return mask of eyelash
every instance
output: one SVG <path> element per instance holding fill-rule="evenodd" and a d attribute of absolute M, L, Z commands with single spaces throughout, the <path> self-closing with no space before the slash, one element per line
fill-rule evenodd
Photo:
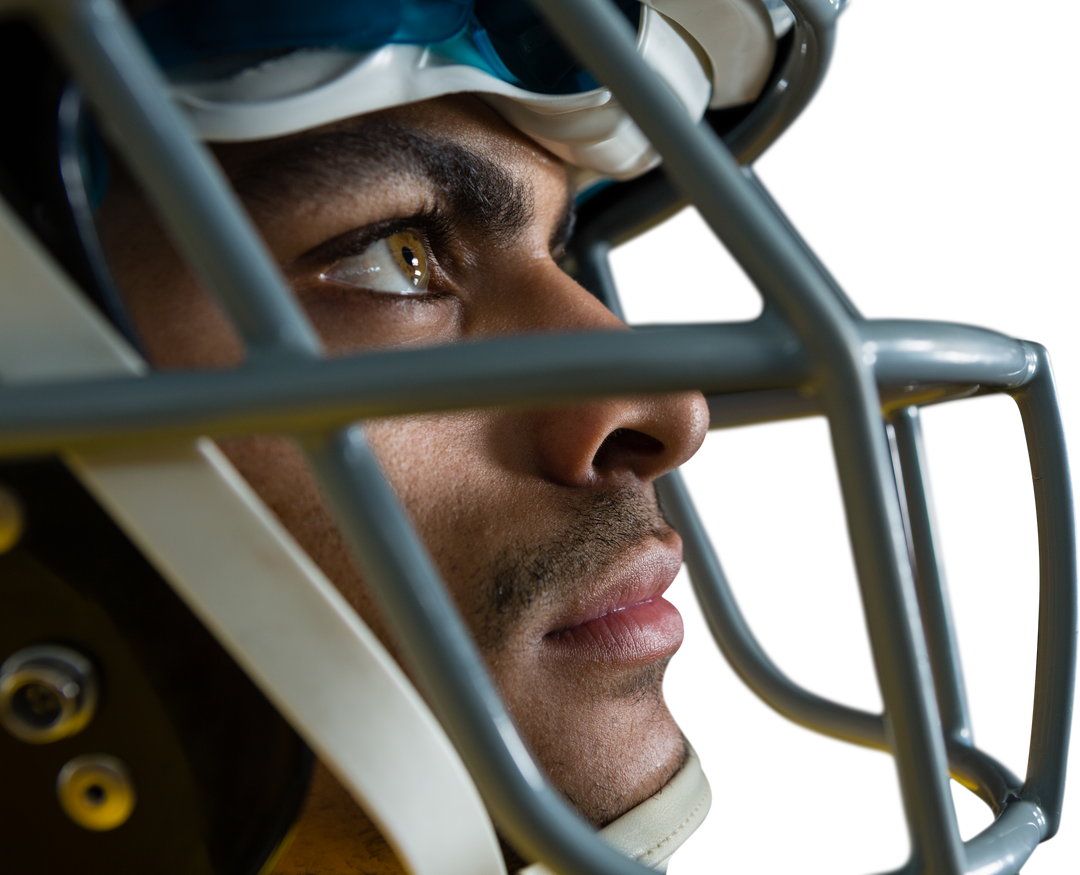
<path fill-rule="evenodd" d="M 431 288 L 427 294 L 414 296 L 410 300 L 429 301 L 444 296 L 445 290 L 438 288 L 445 283 L 445 271 L 442 266 L 442 262 L 452 257 L 452 242 L 454 238 L 450 223 L 436 206 L 408 217 L 380 222 L 346 233 L 329 244 L 319 260 L 322 266 L 319 272 L 320 277 L 343 260 L 361 255 L 378 242 L 403 231 L 411 231 L 419 235 L 424 246 L 431 275 Z M 386 295 L 375 290 L 374 295 Z M 363 291 L 362 287 L 354 287 L 358 291 Z"/>

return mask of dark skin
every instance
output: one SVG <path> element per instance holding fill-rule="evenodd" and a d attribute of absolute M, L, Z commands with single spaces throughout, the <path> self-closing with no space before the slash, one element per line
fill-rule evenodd
<path fill-rule="evenodd" d="M 685 754 L 681 736 L 663 701 L 660 685 L 669 654 L 565 659 L 552 632 L 597 599 L 606 582 L 677 566 L 681 544 L 657 508 L 651 482 L 692 455 L 706 433 L 707 409 L 699 393 L 594 401 L 562 409 L 439 413 L 368 423 L 365 430 L 384 470 L 438 564 L 516 722 L 550 779 L 589 820 L 600 826 L 657 792 L 677 770 Z M 601 303 L 565 275 L 557 263 L 570 228 L 572 199 L 563 165 L 472 97 L 452 97 L 408 106 L 274 141 L 223 146 L 214 149 L 331 356 L 373 348 L 439 344 L 512 334 L 625 329 Z M 132 185 L 115 184 L 101 209 L 101 234 L 137 329 L 154 366 L 165 369 L 234 367 L 244 350 L 229 322 L 183 266 Z M 284 438 L 259 436 L 222 443 L 231 461 L 392 652 L 395 646 L 298 449 Z M 295 838 L 273 871 L 292 875 L 398 871 L 397 861 L 362 812 L 324 766 L 318 768 Z"/>

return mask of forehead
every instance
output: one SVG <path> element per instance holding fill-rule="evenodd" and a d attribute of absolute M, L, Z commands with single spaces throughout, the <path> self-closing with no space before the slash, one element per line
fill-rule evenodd
<path fill-rule="evenodd" d="M 341 163 L 342 153 L 351 147 L 357 159 L 387 165 L 388 169 L 402 170 L 409 156 L 401 154 L 407 147 L 421 141 L 451 145 L 496 162 L 512 173 L 554 181 L 563 189 L 567 184 L 567 172 L 561 161 L 507 123 L 495 110 L 472 95 L 450 95 L 347 119 L 285 137 L 247 143 L 212 143 L 213 150 L 230 178 L 242 181 L 267 170 L 293 168 L 302 163 Z"/>

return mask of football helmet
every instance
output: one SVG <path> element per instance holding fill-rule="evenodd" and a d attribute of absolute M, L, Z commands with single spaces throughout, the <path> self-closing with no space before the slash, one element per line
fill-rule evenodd
<path fill-rule="evenodd" d="M 707 808 L 707 788 L 693 768 L 597 837 L 548 784 L 514 727 L 429 557 L 354 423 L 369 418 L 500 405 L 552 405 L 627 393 L 703 390 L 714 428 L 822 414 L 829 422 L 884 712 L 872 715 L 823 698 L 791 681 L 761 648 L 743 617 L 678 473 L 657 484 L 665 512 L 682 537 L 695 590 L 721 651 L 753 691 L 782 715 L 814 731 L 894 755 L 912 842 L 911 873 L 1015 872 L 1059 826 L 1075 670 L 1076 566 L 1067 459 L 1048 358 L 1041 346 L 965 325 L 862 318 L 750 169 L 807 104 L 825 75 L 843 1 L 539 0 L 531 7 L 486 1 L 149 3 L 132 25 L 112 0 L 3 0 L 6 112 L 27 134 L 4 145 L 0 215 L 0 443 L 5 461 L 0 473 L 0 752 L 9 789 L 0 818 L 15 867 L 43 871 L 257 872 L 269 866 L 296 816 L 315 752 L 369 812 L 410 872 L 505 872 L 493 824 L 524 857 L 561 873 L 633 873 L 662 864 Z M 765 309 L 755 321 L 611 333 L 509 338 L 465 345 L 321 359 L 320 343 L 200 140 L 224 142 L 271 138 L 392 106 L 470 91 L 574 169 L 580 213 L 565 263 L 576 279 L 618 314 L 609 249 L 692 201 L 762 294 Z M 988 392 L 1011 394 L 1024 416 L 1038 507 L 1041 567 L 1038 664 L 1028 771 L 1023 781 L 973 744 L 922 472 L 919 407 Z M 102 141 L 128 164 L 178 245 L 244 338 L 249 357 L 235 370 L 156 373 L 147 368 L 94 233 L 92 212 L 109 173 Z M 210 439 L 269 431 L 298 435 L 422 695 Z M 994 824 L 962 842 L 948 786 L 952 775 L 994 809 Z M 46 39 L 63 73 L 34 47 Z"/>

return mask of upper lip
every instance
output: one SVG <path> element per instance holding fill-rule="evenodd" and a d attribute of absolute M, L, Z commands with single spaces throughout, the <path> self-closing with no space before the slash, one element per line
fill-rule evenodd
<path fill-rule="evenodd" d="M 676 535 L 660 544 L 653 542 L 647 548 L 633 553 L 627 560 L 614 563 L 614 567 L 595 582 L 583 584 L 580 592 L 555 618 L 546 634 L 550 635 L 571 629 L 612 613 L 659 598 L 673 582 L 682 564 L 682 544 Z"/>

